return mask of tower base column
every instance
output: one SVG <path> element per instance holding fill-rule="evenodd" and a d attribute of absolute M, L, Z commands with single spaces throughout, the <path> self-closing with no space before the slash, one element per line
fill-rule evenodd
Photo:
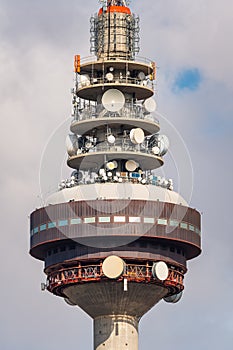
<path fill-rule="evenodd" d="M 122 349 L 133 350 L 138 350 L 138 319 L 139 318 L 125 315 L 106 315 L 104 316 L 100 316 L 94 319 L 94 350 L 113 350 L 117 349 L 124 350 Z"/>

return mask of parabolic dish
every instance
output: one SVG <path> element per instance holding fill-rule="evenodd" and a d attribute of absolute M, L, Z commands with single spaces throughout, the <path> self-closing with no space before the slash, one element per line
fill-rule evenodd
<path fill-rule="evenodd" d="M 165 262 L 161 261 L 154 263 L 153 268 L 152 266 L 152 271 L 153 277 L 158 279 L 162 281 L 166 280 L 168 276 L 169 272 L 168 268 Z"/>
<path fill-rule="evenodd" d="M 124 105 L 125 103 L 125 99 L 124 95 L 120 90 L 114 89 L 109 89 L 103 94 L 102 99 L 102 103 L 105 109 L 111 112 L 116 112 L 120 110 Z"/>
<path fill-rule="evenodd" d="M 78 139 L 76 134 L 69 134 L 68 136 L 67 134 L 66 140 L 66 144 L 67 152 L 69 156 L 73 156 L 77 154 L 76 153 L 78 149 Z"/>
<path fill-rule="evenodd" d="M 144 105 L 145 108 L 147 112 L 151 113 L 155 111 L 157 107 L 156 101 L 152 98 L 149 98 L 145 100 Z"/>
<path fill-rule="evenodd" d="M 104 261 L 102 266 L 103 272 L 105 276 L 111 279 L 115 279 L 117 278 L 123 273 L 124 269 L 124 262 L 120 257 L 112 255 L 112 256 L 107 257 Z"/>
<path fill-rule="evenodd" d="M 107 75 L 105 76 L 108 81 L 112 81 L 114 77 L 114 75 L 113 74 L 109 72 L 110 73 L 105 74 Z"/>
<path fill-rule="evenodd" d="M 108 162 L 106 166 L 108 170 L 112 170 L 115 169 L 115 165 L 114 162 Z"/>
<path fill-rule="evenodd" d="M 130 131 L 130 139 L 132 143 L 137 144 L 141 144 L 144 140 L 145 136 L 144 131 L 140 128 L 135 128 Z"/>
<path fill-rule="evenodd" d="M 183 292 L 181 291 L 180 293 L 167 297 L 164 298 L 165 301 L 169 303 L 176 303 L 181 299 Z"/>
<path fill-rule="evenodd" d="M 131 172 L 135 171 L 138 166 L 138 164 L 133 160 L 129 160 L 125 163 L 125 167 L 127 171 Z"/>

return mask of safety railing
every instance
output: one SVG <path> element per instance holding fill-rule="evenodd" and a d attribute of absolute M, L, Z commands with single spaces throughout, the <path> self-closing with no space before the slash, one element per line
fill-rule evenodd
<path fill-rule="evenodd" d="M 124 84 L 130 85 L 128 84 L 135 85 L 135 86 L 148 88 L 152 90 L 154 90 L 154 85 L 153 81 L 148 78 L 143 79 L 145 80 L 140 80 L 139 78 L 127 76 L 127 74 L 123 74 L 118 76 L 113 76 L 111 80 L 106 78 L 107 77 L 98 77 L 92 76 L 87 78 L 86 76 L 82 78 L 82 76 L 80 76 L 80 80 L 78 86 L 78 91 L 81 89 L 95 86 L 96 85 L 102 85 L 109 84 L 107 85 L 117 84 L 121 85 L 122 84 L 126 85 Z"/>
<path fill-rule="evenodd" d="M 111 61 L 122 61 L 127 63 L 128 62 L 141 63 L 146 64 L 150 66 L 154 65 L 153 64 L 153 61 L 148 58 L 140 56 L 135 56 L 137 57 L 133 60 L 128 61 L 124 59 L 120 60 L 118 57 L 115 59 L 111 59 Z M 104 64 L 105 62 L 105 60 L 97 60 L 97 56 L 93 55 L 89 55 L 91 56 L 82 57 L 81 60 L 81 65 L 91 63 L 89 64 L 99 62 Z M 107 61 L 109 61 L 108 59 Z"/>
<path fill-rule="evenodd" d="M 79 266 L 60 270 L 52 273 L 48 275 L 47 280 L 47 288 L 52 291 L 55 288 L 64 285 L 76 283 L 80 283 L 90 281 L 97 281 L 106 278 L 103 272 L 102 268 L 102 264 L 90 265 L 82 266 L 80 263 Z M 152 265 L 148 263 L 143 265 L 129 264 L 125 264 L 124 272 L 119 278 L 118 280 L 122 280 L 122 278 L 127 278 L 128 281 L 142 282 L 144 281 L 151 282 L 155 282 L 156 278 L 153 277 L 152 270 Z M 179 271 L 174 268 L 169 268 L 169 274 L 167 278 L 163 283 L 167 286 L 173 286 L 182 289 L 183 285 L 184 273 Z"/>
<path fill-rule="evenodd" d="M 119 111 L 117 112 L 112 112 L 108 111 L 104 108 L 102 104 L 98 105 L 88 105 L 84 106 L 82 110 L 77 113 L 74 117 L 73 123 L 77 121 L 82 121 L 101 118 L 117 118 L 128 119 L 147 120 L 155 123 L 159 125 L 159 120 L 155 117 L 155 113 L 148 113 L 143 106 L 139 104 L 135 105 L 128 103 Z"/>

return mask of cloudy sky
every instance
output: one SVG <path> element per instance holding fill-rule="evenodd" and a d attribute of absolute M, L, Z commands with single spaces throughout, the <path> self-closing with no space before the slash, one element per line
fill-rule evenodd
<path fill-rule="evenodd" d="M 167 120 L 171 121 L 174 134 L 180 134 L 190 154 L 194 177 L 193 181 L 187 180 L 187 184 L 193 185 L 192 205 L 203 213 L 202 231 L 203 253 L 198 259 L 189 262 L 189 271 L 185 279 L 185 292 L 181 301 L 174 306 L 162 302 L 142 319 L 140 327 L 140 350 L 156 348 L 185 350 L 232 349 L 233 339 L 233 253 L 232 209 L 233 83 L 233 49 L 232 45 L 233 25 L 233 4 L 231 0 L 142 0 L 132 0 L 131 9 L 141 17 L 141 55 L 156 60 L 159 67 L 156 98 L 162 118 L 161 123 L 166 130 Z M 82 1 L 78 0 L 0 0 L 0 48 L 1 170 L 0 175 L 1 197 L 1 280 L 0 345 L 2 350 L 36 350 L 79 349 L 86 350 L 92 348 L 92 321 L 80 309 L 68 307 L 62 300 L 40 290 L 40 283 L 45 281 L 42 263 L 34 260 L 28 255 L 29 241 L 28 214 L 41 203 L 39 182 L 40 160 L 45 146 L 56 128 L 69 117 L 73 74 L 73 55 L 79 53 L 83 56 L 89 56 L 89 17 L 100 8 L 97 0 Z M 171 150 L 173 157 L 178 159 L 181 155 L 176 153 L 175 140 L 171 139 Z M 165 167 L 166 175 L 173 177 L 169 170 L 174 168 L 168 163 Z"/>

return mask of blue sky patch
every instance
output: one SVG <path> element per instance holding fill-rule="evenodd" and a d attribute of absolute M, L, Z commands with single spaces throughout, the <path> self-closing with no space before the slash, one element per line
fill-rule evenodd
<path fill-rule="evenodd" d="M 177 93 L 178 92 L 185 90 L 187 90 L 194 91 L 198 89 L 200 84 L 202 80 L 202 77 L 200 72 L 198 68 L 194 68 L 192 69 L 185 69 L 179 72 L 175 79 L 175 81 L 173 85 L 173 89 L 172 90 Z"/>

